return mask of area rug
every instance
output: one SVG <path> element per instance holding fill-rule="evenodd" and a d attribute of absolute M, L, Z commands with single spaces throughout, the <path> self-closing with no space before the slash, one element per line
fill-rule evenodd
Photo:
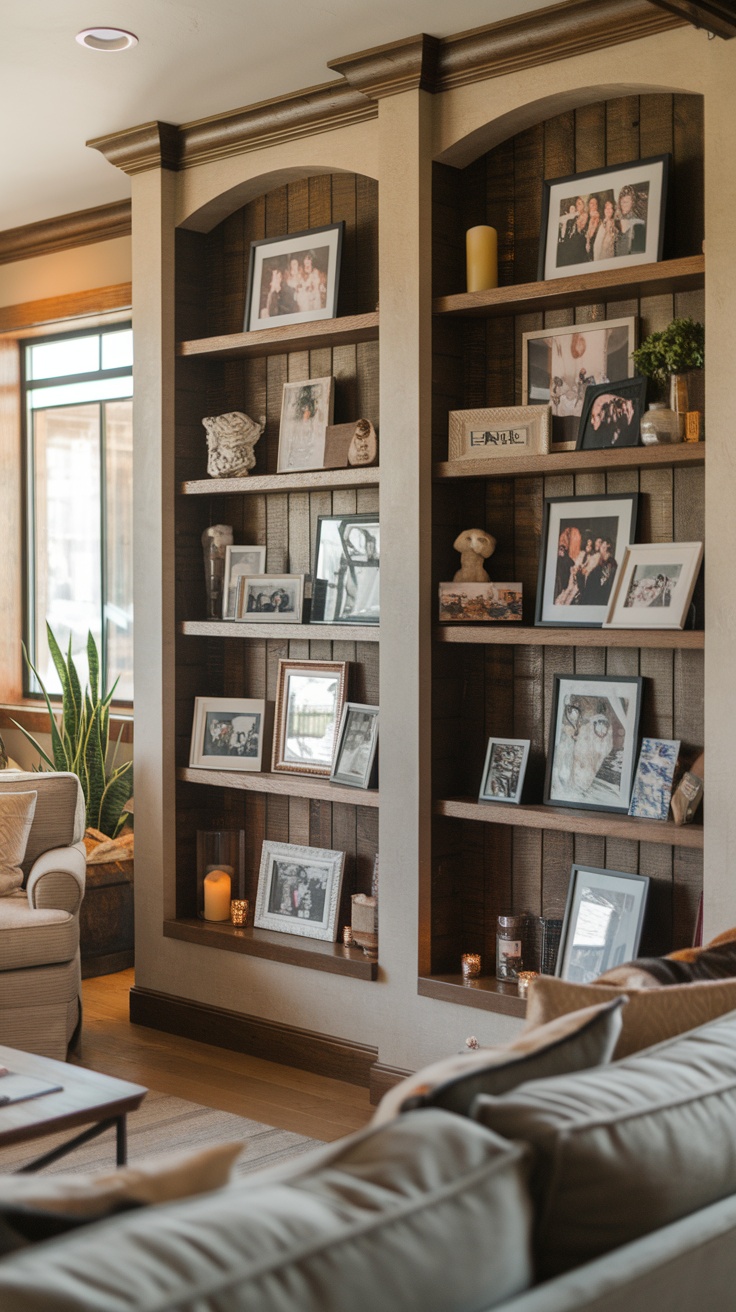
<path fill-rule="evenodd" d="M 216 1110 L 154 1091 L 149 1091 L 140 1109 L 128 1116 L 128 1162 L 132 1164 L 145 1158 L 182 1149 L 194 1149 L 217 1143 L 243 1140 L 244 1150 L 234 1167 L 233 1176 L 241 1176 L 302 1154 L 318 1144 L 315 1140 L 229 1113 Z M 115 1131 L 110 1130 L 47 1168 L 46 1174 L 72 1174 L 108 1171 L 115 1166 Z M 0 1149 L 0 1173 L 13 1172 L 80 1132 L 73 1130 Z"/>

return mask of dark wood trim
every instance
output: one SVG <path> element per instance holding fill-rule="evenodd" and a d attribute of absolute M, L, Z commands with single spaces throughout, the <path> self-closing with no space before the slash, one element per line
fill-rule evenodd
<path fill-rule="evenodd" d="M 725 39 L 730 39 L 736 36 L 736 16 L 734 12 L 732 0 L 651 0 L 651 3 L 691 23 L 696 27 L 705 29 Z"/>
<path fill-rule="evenodd" d="M 371 1069 L 378 1057 L 377 1049 L 344 1039 L 312 1032 L 176 997 L 134 985 L 130 993 L 130 1022 L 204 1043 L 302 1069 L 364 1087 L 370 1087 Z"/>
<path fill-rule="evenodd" d="M 0 728 L 5 730 L 16 728 L 12 721 L 16 721 L 35 736 L 49 731 L 49 723 L 48 712 L 42 703 L 31 701 L 17 704 L 7 703 L 0 704 Z M 110 717 L 111 737 L 116 742 L 122 729 L 121 743 L 132 744 L 134 739 L 134 724 L 132 714 L 118 713 L 113 709 Z"/>
<path fill-rule="evenodd" d="M 72 293 L 12 306 L 0 307 L 0 332 L 11 332 L 24 333 L 25 330 L 79 318 L 88 321 L 97 316 L 109 323 L 113 314 L 122 316 L 124 312 L 130 313 L 132 306 L 132 286 L 130 282 L 76 293 Z"/>
<path fill-rule="evenodd" d="M 0 264 L 8 263 L 121 237 L 129 236 L 131 232 L 131 200 L 123 200 L 109 204 L 6 230 L 0 232 Z"/>
<path fill-rule="evenodd" d="M 520 805 L 499 802 L 485 803 L 469 798 L 438 799 L 433 806 L 436 815 L 485 823 L 630 840 L 636 843 L 653 843 L 673 847 L 703 850 L 704 841 L 703 824 L 675 825 L 673 821 L 660 821 L 637 818 L 614 812 L 601 812 L 580 808 L 554 807 L 540 804 Z"/>
<path fill-rule="evenodd" d="M 375 1062 L 370 1069 L 370 1081 L 369 1085 L 371 1105 L 377 1105 L 386 1093 L 414 1073 L 408 1070 L 387 1065 L 380 1062 Z"/>
<path fill-rule="evenodd" d="M 239 929 L 226 922 L 207 922 L 197 919 L 182 919 L 163 922 L 164 937 L 217 949 L 244 954 L 288 964 L 369 981 L 377 979 L 378 963 L 367 956 L 358 948 L 346 948 L 340 943 L 304 938 L 256 928 Z"/>
<path fill-rule="evenodd" d="M 437 975 L 418 978 L 418 995 L 452 1003 L 523 1018 L 526 1013 L 526 1001 L 519 998 L 515 984 L 498 981 L 493 977 L 485 977 L 465 981 L 459 973 L 455 975 Z"/>
<path fill-rule="evenodd" d="M 101 152 L 109 162 L 131 175 L 154 168 L 178 169 L 180 150 L 180 130 L 178 126 L 158 121 L 154 121 L 88 140 L 85 145 Z"/>
<path fill-rule="evenodd" d="M 415 89 L 432 91 L 436 89 L 438 64 L 441 42 L 435 38 L 422 33 L 400 41 L 380 46 L 328 62 L 328 67 L 341 74 L 349 85 L 372 99 L 377 99 Z"/>

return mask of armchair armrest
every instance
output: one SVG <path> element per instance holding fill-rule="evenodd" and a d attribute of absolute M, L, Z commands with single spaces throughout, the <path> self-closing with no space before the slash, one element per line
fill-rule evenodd
<path fill-rule="evenodd" d="M 74 845 L 51 849 L 40 856 L 34 863 L 29 874 L 26 887 L 29 904 L 34 909 L 48 908 L 64 910 L 72 914 L 77 914 L 84 894 L 86 877 L 86 852 L 83 842 Z"/>

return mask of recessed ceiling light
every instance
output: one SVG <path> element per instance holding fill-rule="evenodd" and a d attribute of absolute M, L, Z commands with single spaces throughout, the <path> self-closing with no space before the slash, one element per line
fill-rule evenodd
<path fill-rule="evenodd" d="M 92 27 L 79 32 L 76 36 L 76 41 L 80 44 L 95 51 L 116 52 L 130 48 L 138 43 L 138 39 L 135 34 L 121 29 L 108 27 Z"/>

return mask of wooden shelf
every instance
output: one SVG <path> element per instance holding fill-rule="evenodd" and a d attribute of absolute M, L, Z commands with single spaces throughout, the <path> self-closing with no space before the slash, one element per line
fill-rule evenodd
<path fill-rule="evenodd" d="M 293 796 L 346 804 L 355 806 L 377 808 L 379 804 L 379 793 L 377 789 L 359 789 L 331 782 L 323 777 L 263 772 L 253 773 L 190 767 L 177 768 L 177 778 L 190 783 L 271 794 Z"/>
<path fill-rule="evenodd" d="M 191 636 L 217 637 L 247 639 L 306 639 L 314 641 L 379 642 L 379 625 L 344 625 L 272 623 L 250 623 L 245 621 L 183 621 L 178 627 L 180 633 Z"/>
<path fill-rule="evenodd" d="M 705 463 L 705 442 L 611 450 L 578 451 L 491 457 L 437 463 L 434 467 L 434 480 L 469 478 L 522 477 L 568 473 L 606 472 L 657 467 L 676 467 L 697 465 Z"/>
<path fill-rule="evenodd" d="M 418 979 L 418 995 L 471 1007 L 524 1018 L 526 1011 L 526 1001 L 518 997 L 517 985 L 497 980 L 493 977 L 483 977 L 467 982 L 461 974 L 424 976 Z"/>
<path fill-rule="evenodd" d="M 211 337 L 179 342 L 176 349 L 178 356 L 187 358 L 222 359 L 257 357 L 352 344 L 377 340 L 379 333 L 379 317 L 377 312 L 256 330 L 251 332 Z"/>
<path fill-rule="evenodd" d="M 462 293 L 436 298 L 433 303 L 434 315 L 462 317 L 496 317 L 569 307 L 577 305 L 663 295 L 704 287 L 705 263 L 703 254 L 657 263 L 583 274 L 575 276 L 504 287 L 482 292 Z"/>
<path fill-rule="evenodd" d="M 262 494 L 272 492 L 300 492 L 362 487 L 379 485 L 379 467 L 322 470 L 231 478 L 209 478 L 184 481 L 179 486 L 179 492 L 184 495 L 207 496 L 229 494 Z"/>
<path fill-rule="evenodd" d="M 434 805 L 435 815 L 479 821 L 485 823 L 586 834 L 693 849 L 703 849 L 703 824 L 677 826 L 671 821 L 656 821 L 630 817 L 626 815 L 574 808 L 565 808 L 542 805 L 516 805 L 505 803 L 483 803 L 467 798 L 438 799 Z"/>
<path fill-rule="evenodd" d="M 520 625 L 512 622 L 494 626 L 468 623 L 444 623 L 437 626 L 434 633 L 436 641 L 444 643 L 493 645 L 609 648 L 649 648 L 703 650 L 705 635 L 703 630 L 590 629 L 579 627 L 555 627 Z"/>
<path fill-rule="evenodd" d="M 367 958 L 360 949 L 344 947 L 340 944 L 252 928 L 237 928 L 226 922 L 207 922 L 197 919 L 164 921 L 163 930 L 165 937 L 216 949 L 245 954 L 282 963 L 370 981 L 377 979 L 378 963 Z"/>

